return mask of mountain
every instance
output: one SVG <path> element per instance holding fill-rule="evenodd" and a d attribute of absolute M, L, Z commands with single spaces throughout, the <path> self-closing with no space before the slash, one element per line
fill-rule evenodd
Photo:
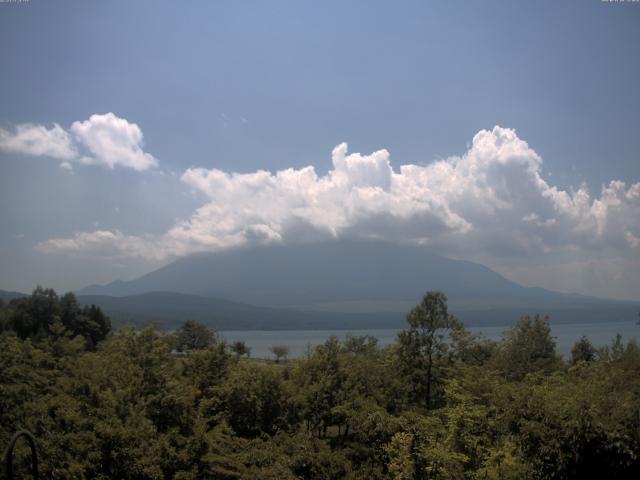
<path fill-rule="evenodd" d="M 223 252 L 188 256 L 132 281 L 116 281 L 104 286 L 94 286 L 78 291 L 79 295 L 92 294 L 123 296 L 155 291 L 168 291 L 221 298 L 260 305 L 284 306 L 360 300 L 415 300 L 427 289 L 439 289 L 448 293 L 449 297 L 478 298 L 507 294 L 511 296 L 521 294 L 526 290 L 483 266 L 469 262 L 453 260 L 435 255 L 420 247 L 399 246 L 382 242 L 333 241 L 324 243 L 289 246 L 273 246 L 237 249 Z"/>
<path fill-rule="evenodd" d="M 403 246 L 377 241 L 335 241 L 322 243 L 290 246 L 270 246 L 238 249 L 216 253 L 192 255 L 181 259 L 132 281 L 118 281 L 102 286 L 91 286 L 77 292 L 78 296 L 99 295 L 114 297 L 126 297 L 155 292 L 171 292 L 212 299 L 223 299 L 240 304 L 291 310 L 295 309 L 306 314 L 405 314 L 427 290 L 439 290 L 447 293 L 452 311 L 464 320 L 473 319 L 473 323 L 497 323 L 510 315 L 513 321 L 523 314 L 539 312 L 553 314 L 553 321 L 603 321 L 607 319 L 636 319 L 638 303 L 606 300 L 572 294 L 564 294 L 538 288 L 526 288 L 505 278 L 486 267 L 469 261 L 454 260 L 436 255 L 421 247 Z M 313 324 L 330 317 L 314 316 Z"/>

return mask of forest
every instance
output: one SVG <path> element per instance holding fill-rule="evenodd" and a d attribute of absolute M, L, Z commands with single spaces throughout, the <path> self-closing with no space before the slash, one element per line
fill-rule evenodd
<path fill-rule="evenodd" d="M 38 287 L 31 296 L 0 304 L 0 449 L 4 449 L 16 430 L 29 429 L 38 444 L 40 479 L 292 479 L 394 479 L 503 479 L 640 478 L 640 349 L 635 341 L 624 342 L 616 335 L 609 346 L 596 348 L 585 337 L 576 343 L 567 359 L 558 354 L 546 317 L 535 315 L 517 320 L 498 343 L 471 333 L 448 312 L 446 295 L 429 291 L 408 314 L 406 325 L 392 346 L 381 348 L 373 336 L 331 338 L 299 358 L 287 359 L 285 345 L 273 359 L 251 359 L 249 347 L 240 343 L 229 345 L 203 324 L 188 320 L 171 333 L 153 324 L 139 330 L 131 327 L 113 328 L 107 315 L 96 306 L 81 306 L 72 293 L 59 296 L 52 290 Z M 27 479 L 28 449 L 21 443 L 14 458 Z"/>

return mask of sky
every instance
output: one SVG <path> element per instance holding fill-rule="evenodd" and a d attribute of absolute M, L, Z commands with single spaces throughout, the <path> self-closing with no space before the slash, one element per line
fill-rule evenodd
<path fill-rule="evenodd" d="M 227 1 L 112 1 L 108 2 L 23 0 L 0 2 L 0 289 L 30 291 L 39 283 L 63 291 L 118 279 L 129 280 L 190 253 L 255 245 L 322 241 L 338 238 L 374 238 L 423 246 L 446 256 L 477 261 L 522 284 L 612 298 L 640 300 L 640 60 L 640 3 L 592 0 L 523 2 Z"/>

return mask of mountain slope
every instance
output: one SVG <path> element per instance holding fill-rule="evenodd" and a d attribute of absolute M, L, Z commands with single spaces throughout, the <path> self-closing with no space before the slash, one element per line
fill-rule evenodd
<path fill-rule="evenodd" d="M 210 296 L 263 305 L 291 305 L 368 299 L 387 300 L 415 300 L 427 289 L 439 289 L 447 292 L 451 297 L 476 298 L 499 295 L 521 295 L 526 289 L 508 280 L 485 267 L 471 262 L 451 260 L 429 253 L 425 248 L 401 246 L 380 242 L 357 242 L 341 241 L 309 245 L 264 247 L 241 249 L 212 254 L 200 254 L 183 258 L 130 282 L 117 281 L 103 287 L 95 286 L 80 290 L 78 294 L 102 294 L 120 296 L 155 291 L 169 291 Z"/>
<path fill-rule="evenodd" d="M 506 324 L 516 320 L 521 314 L 546 313 L 552 315 L 555 322 L 635 320 L 638 309 L 636 302 L 621 302 L 559 293 L 537 288 L 525 288 L 476 263 L 449 259 L 436 255 L 421 247 L 403 246 L 374 241 L 337 241 L 317 244 L 247 248 L 211 254 L 201 254 L 183 258 L 135 280 L 126 282 L 119 281 L 103 286 L 91 286 L 76 293 L 80 295 L 132 296 L 153 292 L 172 292 L 212 299 L 224 299 L 235 303 L 256 305 L 240 313 L 235 311 L 235 318 L 245 318 L 247 324 L 278 328 L 265 321 L 258 322 L 251 308 L 265 307 L 278 308 L 287 320 L 281 324 L 293 325 L 305 321 L 323 329 L 322 321 L 340 324 L 338 317 L 347 318 L 349 314 L 368 314 L 387 325 L 396 324 L 427 290 L 441 290 L 447 294 L 451 310 L 465 321 L 477 324 Z M 219 304 L 206 306 L 202 299 L 195 304 L 218 311 L 232 312 Z M 305 312 L 304 316 L 290 317 L 283 313 L 287 308 Z M 262 315 L 276 323 L 277 315 Z M 128 304 L 133 309 L 132 299 L 118 305 Z M 136 312 L 142 314 L 141 306 Z"/>
<path fill-rule="evenodd" d="M 436 255 L 423 248 L 371 241 L 336 241 L 312 245 L 278 246 L 240 249 L 212 254 L 202 254 L 185 257 L 135 280 L 125 282 L 119 281 L 103 286 L 94 286 L 78 291 L 80 295 L 92 294 L 123 296 L 155 291 L 167 291 L 220 298 L 263 306 L 294 306 L 367 300 L 415 302 L 427 290 L 436 289 L 446 292 L 452 302 L 462 302 L 475 308 L 479 305 L 493 307 L 495 302 L 506 305 L 538 304 L 542 301 L 566 305 L 597 301 L 588 297 L 561 294 L 537 288 L 525 288 L 476 263 L 449 259 Z"/>

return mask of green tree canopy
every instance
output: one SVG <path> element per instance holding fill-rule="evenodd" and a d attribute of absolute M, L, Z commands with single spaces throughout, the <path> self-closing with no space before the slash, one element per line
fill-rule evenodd
<path fill-rule="evenodd" d="M 40 340 L 50 337 L 65 336 L 71 338 L 79 336 L 85 339 L 88 348 L 93 349 L 100 342 L 105 339 L 111 330 L 111 321 L 98 306 L 92 305 L 80 306 L 74 294 L 70 292 L 59 298 L 54 290 L 37 287 L 33 292 L 31 296 L 12 300 L 3 310 L 3 319 L 4 329 L 13 331 L 22 339 L 30 338 L 34 340 Z"/>
<path fill-rule="evenodd" d="M 404 375 L 413 387 L 411 394 L 414 400 L 423 401 L 428 408 L 437 403 L 441 390 L 442 385 L 440 368 L 446 356 L 448 336 L 452 328 L 459 323 L 448 311 L 447 298 L 445 294 L 435 291 L 425 293 L 420 303 L 413 308 L 407 316 L 408 328 L 400 332 L 398 336 L 399 350 Z"/>
<path fill-rule="evenodd" d="M 276 358 L 275 360 L 277 364 L 282 359 L 286 359 L 289 353 L 289 347 L 286 345 L 273 345 L 270 350 Z"/>
<path fill-rule="evenodd" d="M 571 351 L 571 363 L 575 364 L 581 361 L 591 362 L 595 360 L 597 356 L 597 351 L 586 336 L 582 336 L 580 340 L 575 343 Z"/>
<path fill-rule="evenodd" d="M 445 295 L 430 291 L 408 317 L 409 325 L 394 344 L 381 348 L 373 337 L 330 338 L 302 356 L 277 365 L 264 359 L 246 358 L 193 321 L 183 331 L 169 334 L 153 328 L 119 328 L 91 347 L 92 338 L 100 339 L 107 324 L 98 309 L 79 305 L 73 295 L 57 296 L 53 291 L 39 288 L 33 298 L 14 300 L 0 308 L 0 318 L 13 326 L 0 334 L 0 448 L 5 447 L 16 430 L 27 429 L 36 436 L 42 478 L 149 480 L 167 479 L 290 480 L 506 479 L 639 478 L 640 470 L 640 348 L 634 338 L 625 343 L 620 335 L 593 356 L 593 346 L 581 338 L 569 363 L 557 355 L 547 318 L 523 318 L 496 343 L 470 332 L 448 314 Z M 174 350 L 179 332 L 186 350 L 182 355 Z M 26 466 L 27 457 L 19 450 L 15 458 L 19 466 Z M 15 330 L 18 317 L 27 322 L 20 334 Z M 427 397 L 427 372 L 432 386 Z"/>
<path fill-rule="evenodd" d="M 215 337 L 214 332 L 205 325 L 193 320 L 186 320 L 176 331 L 174 335 L 176 340 L 176 348 L 180 351 L 185 351 L 205 349 L 214 343 Z"/>
<path fill-rule="evenodd" d="M 236 355 L 240 357 L 243 356 L 250 356 L 251 349 L 247 346 L 245 342 L 243 341 L 238 340 L 238 341 L 233 342 L 230 347 L 231 351 L 233 351 Z"/>
<path fill-rule="evenodd" d="M 561 367 L 562 361 L 556 350 L 556 344 L 549 325 L 549 318 L 536 315 L 535 317 L 525 316 L 519 319 L 517 323 L 504 334 L 504 341 L 501 347 L 499 362 L 505 377 L 510 380 L 521 380 L 529 373 L 539 372 L 550 373 Z"/>

